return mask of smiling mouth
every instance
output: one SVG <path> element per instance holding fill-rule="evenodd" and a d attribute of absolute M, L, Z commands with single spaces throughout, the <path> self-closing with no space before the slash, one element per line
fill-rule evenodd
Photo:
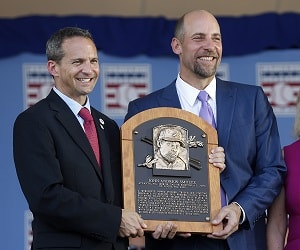
<path fill-rule="evenodd" d="M 77 80 L 83 83 L 86 83 L 92 81 L 93 78 L 77 78 Z"/>
<path fill-rule="evenodd" d="M 216 58 L 212 56 L 201 56 L 203 57 L 198 57 L 199 60 L 204 61 L 212 61 Z"/>

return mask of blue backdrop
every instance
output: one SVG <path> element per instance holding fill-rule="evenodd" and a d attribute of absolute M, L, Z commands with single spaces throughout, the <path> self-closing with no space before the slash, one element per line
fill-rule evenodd
<path fill-rule="evenodd" d="M 12 19 L 8 18 L 0 18 L 0 32 L 1 36 L 0 43 L 0 57 L 5 57 L 24 52 L 44 53 L 45 43 L 50 35 L 56 30 L 64 26 L 78 26 L 89 29 L 94 35 L 95 41 L 98 48 L 108 54 L 125 57 L 143 54 L 149 56 L 173 56 L 169 43 L 172 38 L 176 20 L 170 20 L 163 17 L 134 18 L 122 17 L 111 17 L 103 16 L 99 17 L 81 16 L 69 16 L 65 17 L 49 16 L 30 16 Z M 300 14 L 296 13 L 286 13 L 282 14 L 272 13 L 267 13 L 259 15 L 253 16 L 229 17 L 217 17 L 221 27 L 223 39 L 224 56 L 242 55 L 262 51 L 268 49 L 276 49 L 299 48 L 300 44 L 300 33 L 295 31 L 294 27 L 300 27 Z"/>

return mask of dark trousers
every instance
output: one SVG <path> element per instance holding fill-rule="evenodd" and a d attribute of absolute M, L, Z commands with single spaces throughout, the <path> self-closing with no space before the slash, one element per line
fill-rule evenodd
<path fill-rule="evenodd" d="M 177 236 L 170 240 L 168 239 L 161 240 L 157 240 L 153 239 L 151 235 L 146 235 L 145 243 L 146 249 L 147 250 L 229 250 L 229 247 L 226 240 L 217 240 L 208 238 L 204 236 L 196 235 L 194 235 L 188 238 L 185 238 Z"/>

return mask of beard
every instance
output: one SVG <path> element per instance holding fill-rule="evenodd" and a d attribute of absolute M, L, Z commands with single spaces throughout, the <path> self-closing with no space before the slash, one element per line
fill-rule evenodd
<path fill-rule="evenodd" d="M 202 78 L 207 78 L 215 75 L 217 70 L 217 64 L 216 64 L 212 67 L 206 67 L 206 68 L 202 66 L 197 62 L 195 62 L 194 65 L 194 73 L 201 77 Z"/>

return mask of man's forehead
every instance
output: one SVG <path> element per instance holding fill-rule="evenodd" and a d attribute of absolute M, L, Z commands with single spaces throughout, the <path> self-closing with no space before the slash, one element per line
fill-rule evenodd
<path fill-rule="evenodd" d="M 207 13 L 201 13 L 199 14 L 195 13 L 193 14 L 187 15 L 184 20 L 184 25 L 185 33 L 189 33 L 191 34 L 196 33 L 220 35 L 220 28 L 218 23 L 214 16 L 211 15 Z"/>

